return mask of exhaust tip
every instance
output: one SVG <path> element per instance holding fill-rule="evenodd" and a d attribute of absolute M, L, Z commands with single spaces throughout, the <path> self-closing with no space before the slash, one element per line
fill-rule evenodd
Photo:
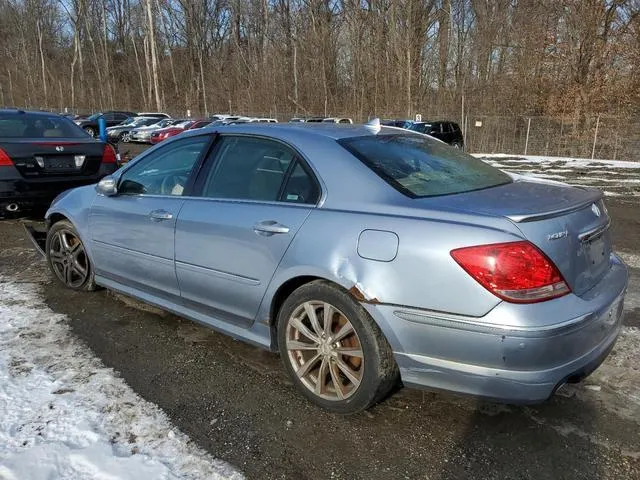
<path fill-rule="evenodd" d="M 7 205 L 6 210 L 10 212 L 15 212 L 19 210 L 19 206 L 17 203 L 14 203 Z"/>

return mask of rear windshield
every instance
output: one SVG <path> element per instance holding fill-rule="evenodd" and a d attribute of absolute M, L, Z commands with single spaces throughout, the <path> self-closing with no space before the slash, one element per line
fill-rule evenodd
<path fill-rule="evenodd" d="M 20 113 L 18 114 L 0 114 L 0 138 L 6 137 L 9 138 L 86 138 L 87 134 L 66 117 L 58 116 L 33 115 Z"/>
<path fill-rule="evenodd" d="M 422 135 L 409 134 L 405 135 L 372 135 L 342 139 L 338 142 L 392 186 L 402 193 L 413 198 L 448 195 L 493 187 L 511 182 L 511 178 L 501 171 L 457 149 L 452 148 L 437 140 Z"/>

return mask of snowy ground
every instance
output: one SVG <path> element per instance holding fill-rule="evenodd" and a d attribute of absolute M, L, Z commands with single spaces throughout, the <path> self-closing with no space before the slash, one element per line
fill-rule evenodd
<path fill-rule="evenodd" d="M 609 197 L 640 197 L 640 162 L 619 161 L 611 160 L 595 160 L 571 158 L 531 156 L 496 154 L 475 154 L 476 157 L 481 158 L 496 167 L 506 171 L 539 178 L 554 180 L 576 185 L 584 185 L 599 188 Z"/>
<path fill-rule="evenodd" d="M 44 303 L 35 284 L 8 282 L 0 277 L 0 480 L 58 479 L 91 480 L 132 479 L 143 480 L 184 478 L 211 479 L 241 479 L 242 475 L 223 462 L 215 460 L 190 442 L 186 436 L 173 427 L 163 412 L 154 405 L 142 399 L 71 334 L 65 316 L 53 313 Z"/>

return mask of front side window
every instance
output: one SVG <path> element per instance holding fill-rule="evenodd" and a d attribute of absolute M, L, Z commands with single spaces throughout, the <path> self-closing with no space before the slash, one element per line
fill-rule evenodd
<path fill-rule="evenodd" d="M 119 183 L 118 190 L 120 194 L 138 195 L 142 194 L 151 195 L 163 195 L 180 196 L 184 194 L 184 190 L 193 168 L 209 140 L 208 136 L 199 136 L 179 140 L 171 143 L 145 157 L 124 172 Z"/>
<path fill-rule="evenodd" d="M 205 183 L 202 195 L 211 198 L 239 199 L 268 201 L 278 201 L 281 186 L 295 157 L 294 151 L 281 143 L 265 139 L 240 136 L 226 136 L 221 138 L 217 148 L 213 166 Z"/>
<path fill-rule="evenodd" d="M 388 183 L 402 193 L 413 198 L 453 194 L 493 187 L 511 182 L 511 177 L 499 170 L 457 149 L 452 148 L 438 141 L 425 136 L 408 134 L 404 135 L 372 135 L 342 139 L 338 142 Z"/>

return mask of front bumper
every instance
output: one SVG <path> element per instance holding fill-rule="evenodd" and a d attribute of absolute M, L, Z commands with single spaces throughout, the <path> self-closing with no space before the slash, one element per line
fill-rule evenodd
<path fill-rule="evenodd" d="M 621 329 L 624 297 L 627 284 L 627 269 L 616 256 L 612 254 L 610 271 L 598 284 L 581 297 L 570 295 L 539 304 L 519 305 L 502 303 L 482 318 L 464 317 L 389 305 L 364 305 L 381 327 L 392 347 L 404 384 L 473 395 L 508 403 L 534 403 L 546 400 L 564 383 L 580 381 L 600 365 L 613 347 Z"/>

